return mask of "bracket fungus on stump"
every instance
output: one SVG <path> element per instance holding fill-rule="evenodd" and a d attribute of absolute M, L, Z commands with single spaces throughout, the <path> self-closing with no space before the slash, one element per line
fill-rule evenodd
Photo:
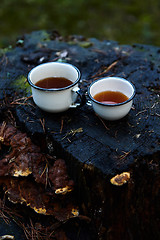
<path fill-rule="evenodd" d="M 3 123 L 0 127 L 0 141 L 1 145 L 8 146 L 11 150 L 4 156 L 2 158 L 0 162 L 0 183 L 3 187 L 8 198 L 12 203 L 24 203 L 32 208 L 36 212 L 40 214 L 49 215 L 53 215 L 57 220 L 62 221 L 66 220 L 75 216 L 72 212 L 75 208 L 72 197 L 67 194 L 73 190 L 74 184 L 73 180 L 70 179 L 67 173 L 67 168 L 64 159 L 55 159 L 50 156 L 46 154 L 42 153 L 39 147 L 32 143 L 31 139 L 26 134 L 21 132 L 14 127 L 3 122 Z"/>

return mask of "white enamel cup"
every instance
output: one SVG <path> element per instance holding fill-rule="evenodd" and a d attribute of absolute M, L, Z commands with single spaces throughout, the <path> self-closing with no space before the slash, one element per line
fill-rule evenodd
<path fill-rule="evenodd" d="M 134 95 L 135 97 L 135 88 L 132 83 L 131 83 L 127 80 L 123 78 L 117 77 L 107 77 L 95 81 L 89 86 L 88 91 L 89 98 L 91 99 L 93 109 L 99 116 L 106 120 L 117 120 L 122 118 L 128 114 L 132 106 Z M 117 91 L 122 93 L 128 97 L 128 100 L 124 102 L 120 103 L 112 104 L 108 104 L 100 102 L 94 99 L 94 96 L 99 93 L 105 91 Z"/>
<path fill-rule="evenodd" d="M 75 103 L 80 90 L 78 86 L 78 82 L 80 81 L 80 76 L 81 76 L 80 72 L 78 68 L 72 65 L 67 63 L 53 62 L 49 62 L 47 63 L 41 64 L 37 66 L 30 71 L 28 75 L 28 82 L 31 86 L 32 93 L 33 99 L 36 105 L 44 111 L 56 113 L 65 111 L 70 108 L 72 107 L 76 107 L 80 104 L 76 103 Z M 66 87 L 62 88 L 55 88 L 49 89 L 41 88 L 35 85 L 38 81 L 50 77 L 63 77 L 68 79 L 73 82 L 72 83 L 72 84 Z"/>

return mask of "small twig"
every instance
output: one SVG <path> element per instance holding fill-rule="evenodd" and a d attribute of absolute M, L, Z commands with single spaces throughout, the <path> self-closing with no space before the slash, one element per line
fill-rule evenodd
<path fill-rule="evenodd" d="M 143 110 L 137 113 L 136 116 L 137 116 L 142 113 L 146 112 L 148 110 L 145 110 L 147 109 Z"/>
<path fill-rule="evenodd" d="M 6 124 L 6 123 L 7 122 L 3 121 L 0 133 L 0 140 L 4 139 L 3 138 L 3 134 Z"/>
<path fill-rule="evenodd" d="M 31 219 L 30 218 L 31 230 L 31 235 L 32 239 L 36 239 L 34 237 L 35 234 L 34 233 L 34 227 Z"/>
<path fill-rule="evenodd" d="M 71 141 L 68 137 L 67 139 L 70 144 L 71 142 Z"/>
<path fill-rule="evenodd" d="M 83 130 L 81 127 L 75 130 L 71 130 L 70 135 L 71 133 L 73 137 L 76 133 L 80 133 L 84 131 Z"/>
<path fill-rule="evenodd" d="M 29 99 L 32 98 L 32 95 L 28 97 L 23 97 L 15 100 L 10 103 L 11 105 L 14 105 L 17 104 L 17 105 L 28 105 L 27 103 L 25 103 Z M 23 102 L 20 102 L 20 101 L 23 101 Z M 24 101 L 23 100 L 24 100 Z"/>
<path fill-rule="evenodd" d="M 64 119 L 61 119 L 61 123 L 60 134 L 62 133 L 64 123 Z"/>
<path fill-rule="evenodd" d="M 99 77 L 104 74 L 110 71 L 118 62 L 118 60 L 115 61 L 101 72 L 99 73 L 94 74 L 96 75 L 91 76 L 91 78 Z"/>
<path fill-rule="evenodd" d="M 32 95 L 28 97 L 24 97 L 20 98 L 14 100 L 16 101 L 11 102 L 11 104 L 14 104 L 14 102 L 18 102 L 24 100 L 24 102 L 25 102 L 32 97 Z"/>
<path fill-rule="evenodd" d="M 16 127 L 16 122 L 15 117 L 14 117 L 12 112 L 8 109 L 7 112 L 7 118 L 10 123 L 14 126 Z"/>
<path fill-rule="evenodd" d="M 99 114 L 95 114 L 99 119 L 102 123 L 106 129 L 106 130 L 110 130 L 106 125 L 102 119 L 102 118 L 97 115 Z"/>
<path fill-rule="evenodd" d="M 47 162 L 46 165 L 43 171 L 40 176 L 40 178 L 41 178 L 48 167 Z"/>
<path fill-rule="evenodd" d="M 83 132 L 83 130 L 81 127 L 77 129 L 69 130 L 71 131 L 66 133 L 66 135 L 61 139 L 64 140 L 67 136 L 71 135 L 73 136 L 77 133 L 79 133 Z"/>
<path fill-rule="evenodd" d="M 155 107 L 156 103 L 154 103 L 151 107 L 151 109 Z"/>
<path fill-rule="evenodd" d="M 9 224 L 9 219 L 1 210 L 0 212 L 0 217 L 2 217 L 5 223 L 8 224 Z"/>
<path fill-rule="evenodd" d="M 21 226 L 27 239 L 30 240 L 30 236 L 31 237 L 29 232 L 23 223 L 22 225 L 21 223 Z"/>
<path fill-rule="evenodd" d="M 18 105 L 31 106 L 35 108 L 35 106 L 30 103 L 25 103 L 17 102 L 12 104 L 13 105 Z"/>
<path fill-rule="evenodd" d="M 39 119 L 43 129 L 44 133 L 46 132 L 45 129 L 45 120 L 44 117 L 42 121 L 42 119 Z"/>
<path fill-rule="evenodd" d="M 103 50 L 97 49 L 96 48 L 91 51 L 99 53 L 105 55 L 106 55 L 106 52 L 102 51 Z"/>
<path fill-rule="evenodd" d="M 122 151 L 124 154 L 120 156 L 119 157 L 120 160 L 122 160 L 128 156 L 130 154 L 131 150 L 128 152 Z"/>
<path fill-rule="evenodd" d="M 48 179 L 48 162 L 46 158 L 45 157 L 46 161 L 46 164 L 44 169 L 40 176 L 40 179 L 42 177 L 45 172 L 46 172 L 46 182 L 45 186 L 47 187 Z"/>
<path fill-rule="evenodd" d="M 31 235 L 31 239 L 33 240 L 37 239 L 38 240 L 44 239 L 48 239 L 47 235 L 43 232 L 36 228 L 38 227 L 34 226 L 32 221 L 30 218 L 30 223 Z"/>
<path fill-rule="evenodd" d="M 48 177 L 48 166 L 47 164 L 46 173 L 46 181 L 45 186 L 47 189 Z"/>

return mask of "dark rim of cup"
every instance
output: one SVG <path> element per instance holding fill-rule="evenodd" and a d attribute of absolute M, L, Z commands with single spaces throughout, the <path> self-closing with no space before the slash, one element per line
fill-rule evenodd
<path fill-rule="evenodd" d="M 98 82 L 99 81 L 105 79 L 103 78 L 99 79 L 91 83 L 88 89 L 88 95 L 91 100 L 96 103 L 100 105 L 111 107 L 113 107 L 123 105 L 129 102 L 134 98 L 136 93 L 135 86 L 129 81 L 123 78 L 117 77 L 116 76 L 115 78 L 119 79 L 120 79 L 129 83 L 133 88 L 133 90 L 134 90 L 132 95 L 130 96 L 132 97 L 127 98 L 129 99 L 123 102 L 114 104 L 109 104 L 100 102 L 94 99 L 90 93 L 90 89 L 94 83 Z M 114 78 L 114 77 L 111 77 L 113 78 Z"/>
<path fill-rule="evenodd" d="M 75 66 L 71 64 L 67 63 L 51 62 L 49 63 L 45 63 L 38 65 L 31 70 L 28 74 L 27 80 L 30 85 L 34 88 L 38 90 L 50 92 L 56 91 L 60 91 L 71 88 L 72 87 L 77 84 L 80 80 L 81 76 L 80 70 Z M 60 88 L 52 88 L 48 89 L 39 87 L 32 83 L 31 78 L 30 80 L 30 76 L 32 72 L 34 69 L 39 67 L 43 65 L 51 64 L 55 64 L 54 63 L 65 65 L 68 65 L 72 67 L 77 71 L 78 75 L 77 80 L 70 85 L 66 87 Z"/>

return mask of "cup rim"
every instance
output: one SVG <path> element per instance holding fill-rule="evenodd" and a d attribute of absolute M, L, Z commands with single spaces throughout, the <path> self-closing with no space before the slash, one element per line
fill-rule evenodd
<path fill-rule="evenodd" d="M 68 63 L 54 62 L 48 62 L 46 63 L 40 64 L 30 70 L 29 74 L 28 72 L 27 80 L 29 84 L 32 87 L 38 90 L 43 91 L 51 92 L 56 91 L 61 91 L 67 89 L 68 89 L 74 86 L 80 81 L 81 75 L 80 71 L 77 67 L 72 64 Z M 40 66 L 44 65 L 48 65 L 49 64 L 58 64 L 71 66 L 77 71 L 78 75 L 77 80 L 70 85 L 66 87 L 60 88 L 49 88 L 51 89 L 43 88 L 39 87 L 32 83 L 31 78 L 30 80 L 30 76 L 32 72 L 32 71 Z"/>
<path fill-rule="evenodd" d="M 119 106 L 123 105 L 129 102 L 135 97 L 136 91 L 135 86 L 129 81 L 123 78 L 119 77 L 104 77 L 99 79 L 98 79 L 91 83 L 89 87 L 88 88 L 88 95 L 91 100 L 96 103 L 102 106 L 112 107 Z M 100 102 L 94 99 L 90 93 L 90 89 L 92 86 L 94 84 L 99 81 L 106 79 L 110 79 L 109 78 L 113 79 L 117 79 L 125 81 L 129 83 L 133 88 L 133 94 L 125 101 L 120 103 L 110 104 Z"/>

